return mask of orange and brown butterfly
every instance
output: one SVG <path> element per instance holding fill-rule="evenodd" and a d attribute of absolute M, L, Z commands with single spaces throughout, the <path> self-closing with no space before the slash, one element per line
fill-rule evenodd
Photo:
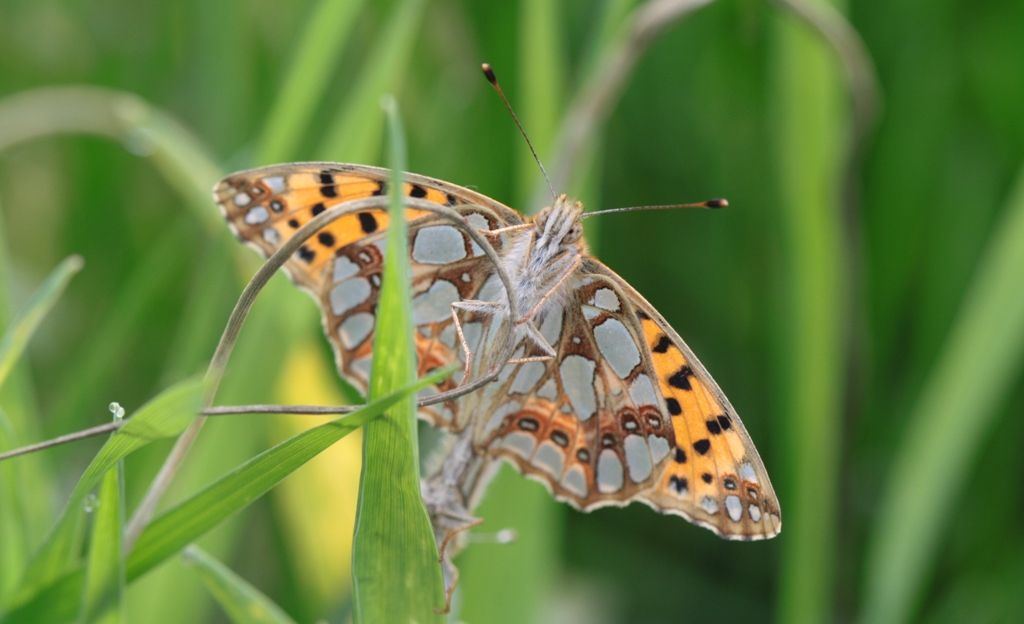
<path fill-rule="evenodd" d="M 424 176 L 405 173 L 401 194 L 457 210 L 468 225 L 486 232 L 511 281 L 520 318 L 511 328 L 506 294 L 487 255 L 464 232 L 433 212 L 407 208 L 416 346 L 420 373 L 473 356 L 469 374 L 502 366 L 497 380 L 456 400 L 422 410 L 421 416 L 452 435 L 454 442 L 422 489 L 440 541 L 473 524 L 471 510 L 499 459 L 545 484 L 556 497 L 583 511 L 640 501 L 663 513 L 679 515 L 728 539 L 755 540 L 776 536 L 782 527 L 779 504 L 760 457 L 734 408 L 686 344 L 657 311 L 623 279 L 587 253 L 582 237 L 580 204 L 561 196 L 532 219 L 472 190 Z M 367 386 L 388 214 L 382 208 L 342 216 L 309 239 L 285 265 L 288 275 L 319 303 L 340 374 L 364 390 Z M 217 184 L 213 194 L 237 237 L 267 256 L 303 225 L 325 210 L 352 200 L 390 193 L 389 171 L 368 166 L 330 163 L 292 163 L 233 173 Z M 496 339 L 508 335 L 518 346 L 511 361 L 494 361 Z M 439 389 L 452 389 L 452 379 Z"/>

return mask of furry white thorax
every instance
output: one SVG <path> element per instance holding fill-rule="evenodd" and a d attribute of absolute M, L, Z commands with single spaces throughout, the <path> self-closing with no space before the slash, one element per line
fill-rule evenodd
<path fill-rule="evenodd" d="M 560 293 L 571 284 L 571 280 L 563 280 L 568 272 L 575 270 L 585 250 L 582 235 L 582 204 L 563 195 L 558 196 L 553 204 L 540 211 L 532 222 L 533 226 L 515 234 L 502 251 L 502 261 L 513 287 L 520 315 L 526 315 L 543 301 L 547 304 L 561 301 Z"/>

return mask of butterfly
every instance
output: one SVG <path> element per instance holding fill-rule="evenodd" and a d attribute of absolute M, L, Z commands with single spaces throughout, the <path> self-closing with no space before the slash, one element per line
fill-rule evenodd
<path fill-rule="evenodd" d="M 423 494 L 440 543 L 476 522 L 470 513 L 499 459 L 546 485 L 556 498 L 584 511 L 638 501 L 664 513 L 678 515 L 725 538 L 739 540 L 771 539 L 782 529 L 779 503 L 758 453 L 734 408 L 697 358 L 665 320 L 630 284 L 589 254 L 582 236 L 582 205 L 562 195 L 531 219 L 473 190 L 421 175 L 405 174 L 402 189 L 389 189 L 390 171 L 369 166 L 331 163 L 290 163 L 241 171 L 216 184 L 214 196 L 235 235 L 267 257 L 315 215 L 345 202 L 395 192 L 455 210 L 468 225 L 487 235 L 508 276 L 519 315 L 512 323 L 504 289 L 488 256 L 466 233 L 433 212 L 407 206 L 415 343 L 420 374 L 461 361 L 465 373 L 441 384 L 439 390 L 452 390 L 462 378 L 496 367 L 501 371 L 493 382 L 456 400 L 422 409 L 420 416 L 453 436 L 439 466 L 423 483 Z M 318 302 L 339 373 L 364 392 L 368 384 L 388 212 L 383 208 L 345 215 L 318 231 L 283 265 L 291 279 Z M 517 346 L 512 358 L 499 362 L 494 346 L 509 339 Z"/>

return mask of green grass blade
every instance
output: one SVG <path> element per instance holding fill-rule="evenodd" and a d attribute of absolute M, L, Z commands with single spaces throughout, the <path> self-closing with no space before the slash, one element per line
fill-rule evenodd
<path fill-rule="evenodd" d="M 414 395 L 420 390 L 435 385 L 452 373 L 450 369 L 435 372 L 351 414 L 300 433 L 254 457 L 203 490 L 155 519 L 142 534 L 128 558 L 126 572 L 129 583 L 170 558 L 224 520 L 252 503 L 279 482 L 336 441 L 380 415 L 391 406 Z M 67 572 L 29 594 L 22 594 L 4 621 L 63 621 L 74 617 L 84 578 L 84 572 L 81 568 Z"/>
<path fill-rule="evenodd" d="M 349 97 L 314 153 L 320 158 L 327 160 L 344 160 L 352 162 L 371 162 L 379 152 L 383 128 L 383 121 L 379 113 L 379 105 L 382 95 L 397 92 L 403 74 L 410 58 L 426 0 L 404 0 L 394 8 L 388 24 L 383 30 L 375 45 L 367 54 L 363 72 L 349 90 Z"/>
<path fill-rule="evenodd" d="M 386 397 L 372 402 L 365 407 L 351 414 L 300 433 L 256 456 L 202 491 L 153 521 L 142 534 L 131 554 L 128 564 L 128 578 L 134 579 L 176 553 L 228 517 L 250 504 L 291 473 L 332 444 L 352 431 L 380 415 L 387 408 L 446 377 L 451 371 L 441 371 L 405 387 Z"/>
<path fill-rule="evenodd" d="M 20 602 L 33 595 L 76 563 L 80 534 L 79 530 L 85 498 L 99 483 L 104 474 L 125 457 L 153 441 L 173 437 L 181 433 L 194 418 L 201 406 L 205 384 L 198 378 L 181 382 L 169 388 L 139 409 L 122 428 L 112 434 L 87 467 L 69 497 L 68 503 L 47 539 L 34 555 L 26 571 L 15 601 Z"/>
<path fill-rule="evenodd" d="M 29 340 L 49 311 L 54 306 L 70 280 L 83 267 L 83 260 L 78 256 L 70 256 L 59 264 L 34 294 L 24 310 L 18 318 L 14 319 L 0 340 L 0 386 L 4 382 L 11 370 L 22 354 Z"/>
<path fill-rule="evenodd" d="M 110 311 L 95 325 L 78 356 L 56 382 L 57 392 L 50 411 L 59 423 L 71 426 L 79 415 L 91 406 L 103 404 L 103 393 L 111 391 L 103 381 L 116 378 L 119 368 L 123 366 L 125 355 L 130 349 L 129 339 L 143 332 L 138 330 L 150 320 L 145 311 L 153 309 L 158 301 L 166 300 L 168 279 L 179 266 L 178 256 L 183 248 L 189 244 L 192 233 L 183 220 L 170 225 L 159 241 L 155 241 L 143 257 L 136 259 L 134 269 L 114 296 Z"/>
<path fill-rule="evenodd" d="M 415 401 L 410 397 L 391 408 L 386 417 L 367 426 L 364 437 L 364 454 L 353 548 L 354 618 L 356 622 L 426 622 L 443 620 L 434 610 L 444 604 L 443 583 L 433 531 L 421 498 Z M 402 195 L 391 192 L 390 219 L 378 311 L 369 394 L 371 398 L 387 395 L 414 378 L 416 367 L 412 336 L 411 272 L 408 262 L 408 246 Z M 390 188 L 400 189 L 406 160 L 404 138 L 393 100 L 386 106 L 388 114 L 390 165 L 392 169 Z"/>
<path fill-rule="evenodd" d="M 122 143 L 151 159 L 155 167 L 173 187 L 187 199 L 186 205 L 210 233 L 221 233 L 224 226 L 215 211 L 209 209 L 209 190 L 221 174 L 220 168 L 205 147 L 192 132 L 173 117 L 135 94 L 100 88 L 76 87 L 46 87 L 26 91 L 0 99 L 0 151 L 24 142 L 67 133 L 97 134 Z"/>
<path fill-rule="evenodd" d="M 96 505 L 93 510 L 93 521 L 88 558 L 86 562 L 81 622 L 101 622 L 105 624 L 114 624 L 124 621 L 123 604 L 125 573 L 122 539 L 124 520 L 124 484 L 123 461 L 119 461 L 103 476 Z"/>
<path fill-rule="evenodd" d="M 265 163 L 293 160 L 304 129 L 308 129 L 310 119 L 316 106 L 322 99 L 330 78 L 331 69 L 340 63 L 343 49 L 365 0 L 321 0 L 315 7 L 298 39 L 298 48 L 286 71 L 283 85 L 277 90 L 278 94 L 267 120 L 259 149 L 259 163 Z"/>
<path fill-rule="evenodd" d="M 184 550 L 183 557 L 184 562 L 195 570 L 207 588 L 223 609 L 230 620 L 236 624 L 285 624 L 294 622 L 282 609 L 265 595 L 221 562 L 198 547 L 193 545 Z"/>
<path fill-rule="evenodd" d="M 787 287 L 782 299 L 776 361 L 780 362 L 778 383 L 783 419 L 783 452 L 779 455 L 787 461 L 779 479 L 785 528 L 781 542 L 783 557 L 779 591 L 778 620 L 785 622 L 819 622 L 832 620 L 832 597 L 835 575 L 840 423 L 842 404 L 845 272 L 841 215 L 841 176 L 848 130 L 842 103 L 844 96 L 834 57 L 827 44 L 801 24 L 782 19 L 777 23 L 773 83 L 773 112 L 780 198 L 778 205 L 781 233 L 779 248 L 785 251 L 784 275 Z"/>
<path fill-rule="evenodd" d="M 15 462 L 0 462 L 0 544 L 4 544 L 0 551 L 0 605 L 4 602 L 10 592 L 15 588 L 18 578 L 28 559 L 29 553 L 28 527 L 21 504 L 21 497 L 25 496 L 24 490 L 19 487 L 19 474 L 16 470 Z M 0 448 L 10 448 L 17 446 L 15 433 L 4 410 L 0 408 Z"/>
<path fill-rule="evenodd" d="M 877 623 L 901 622 L 913 619 L 923 586 L 932 571 L 931 564 L 938 551 L 936 545 L 985 440 L 1000 412 L 1000 402 L 1007 397 L 1024 363 L 1024 298 L 1020 286 L 1024 255 L 1024 169 L 1020 172 L 1000 224 L 995 227 L 993 238 L 978 267 L 973 284 L 964 297 L 963 309 L 913 411 L 902 445 L 890 471 L 891 476 L 882 500 L 866 566 L 866 596 L 861 621 Z"/>
<path fill-rule="evenodd" d="M 518 112 L 543 163 L 556 135 L 561 113 L 566 82 L 564 64 L 565 52 L 560 46 L 565 43 L 561 34 L 560 5 L 546 0 L 527 0 L 520 5 L 520 41 L 517 49 L 520 72 L 521 96 L 518 100 Z M 527 212 L 534 212 L 542 206 L 527 203 L 532 197 L 538 197 L 550 203 L 551 195 L 531 154 L 524 145 L 519 148 L 517 172 L 517 189 L 522 189 L 521 200 Z M 554 192 L 563 192 L 563 188 Z"/>

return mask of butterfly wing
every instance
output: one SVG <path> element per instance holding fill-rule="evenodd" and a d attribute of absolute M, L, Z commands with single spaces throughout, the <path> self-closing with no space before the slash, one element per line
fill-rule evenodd
<path fill-rule="evenodd" d="M 508 368 L 502 389 L 494 394 L 485 410 L 492 418 L 481 423 L 480 444 L 487 452 L 510 461 L 525 473 L 545 483 L 556 497 L 584 510 L 639 500 L 662 512 L 680 515 L 729 539 L 764 539 L 778 534 L 781 524 L 778 502 L 758 454 L 736 412 L 692 352 L 650 304 L 607 267 L 589 258 L 563 306 L 550 310 L 540 322 L 541 330 L 558 352 L 553 362 L 531 362 Z"/>
<path fill-rule="evenodd" d="M 283 266 L 290 278 L 320 304 L 324 329 L 332 345 L 339 372 L 364 393 L 368 386 L 375 315 L 383 262 L 384 241 L 390 218 L 386 209 L 371 209 L 340 217 L 314 234 Z M 294 163 L 259 168 L 235 173 L 218 182 L 213 195 L 237 237 L 267 257 L 273 253 L 303 225 L 325 210 L 350 201 L 389 193 L 390 170 L 373 167 L 330 163 Z M 493 271 L 489 258 L 463 232 L 432 212 L 407 208 L 412 273 L 415 337 L 420 373 L 460 361 L 462 351 L 456 343 L 449 305 L 455 300 L 472 298 Z M 424 176 L 404 173 L 403 196 L 418 198 L 452 208 L 477 229 L 495 229 L 523 222 L 517 212 L 477 192 Z M 455 404 L 424 410 L 422 415 L 439 427 L 456 428 Z M 455 383 L 449 380 L 438 389 L 450 389 Z"/>

